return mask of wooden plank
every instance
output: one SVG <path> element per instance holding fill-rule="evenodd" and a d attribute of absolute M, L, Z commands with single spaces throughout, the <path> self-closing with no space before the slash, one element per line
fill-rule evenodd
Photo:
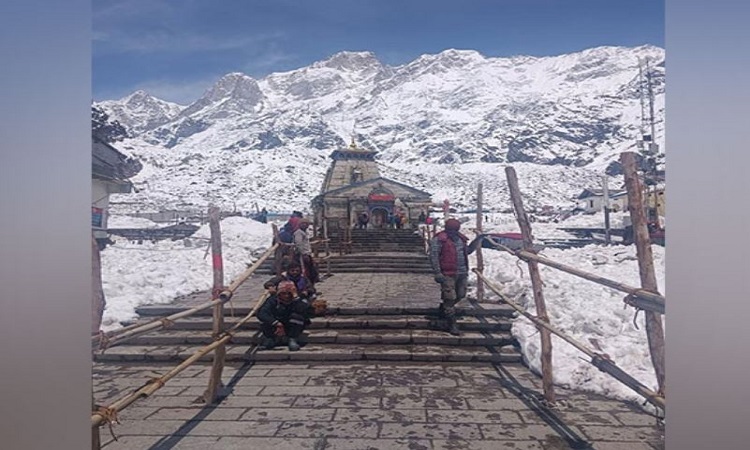
<path fill-rule="evenodd" d="M 516 217 L 523 236 L 523 242 L 524 250 L 529 251 L 533 250 L 533 238 L 532 231 L 528 217 L 524 209 L 516 174 L 513 167 L 505 167 L 506 174 L 512 202 L 516 213 Z M 546 401 L 551 404 L 555 402 L 555 395 L 553 383 L 551 332 L 546 328 L 537 326 L 540 332 L 542 353 L 541 359 L 544 394 Z M 539 320 L 549 323 L 543 292 L 542 283 L 537 262 L 529 259 L 528 264 L 532 283 L 533 295 Z"/>
<path fill-rule="evenodd" d="M 634 152 L 626 152 L 621 154 L 621 163 L 623 168 L 628 196 L 628 207 L 632 223 L 638 260 L 641 285 L 644 290 L 658 293 L 658 287 L 653 262 L 653 256 L 643 200 L 643 189 L 637 173 L 636 158 Z M 646 330 L 651 356 L 657 380 L 660 394 L 666 396 L 665 344 L 663 324 L 661 320 L 661 316 L 651 311 L 645 311 Z"/>

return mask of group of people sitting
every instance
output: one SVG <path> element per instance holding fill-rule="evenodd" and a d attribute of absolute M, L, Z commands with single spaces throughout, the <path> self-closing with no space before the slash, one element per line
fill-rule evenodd
<path fill-rule="evenodd" d="M 309 221 L 298 211 L 294 211 L 287 223 L 280 230 L 278 239 L 282 245 L 279 254 L 281 264 L 285 271 L 264 283 L 264 287 L 271 295 L 256 314 L 261 324 L 261 330 L 264 337 L 263 348 L 270 349 L 283 342 L 287 344 L 290 351 L 296 351 L 300 348 L 298 339 L 305 327 L 311 323 L 310 317 L 325 311 L 325 302 L 316 300 L 317 295 L 315 284 L 320 282 L 319 273 L 312 255 L 312 249 L 308 233 Z"/>
<path fill-rule="evenodd" d="M 290 351 L 297 351 L 300 347 L 297 339 L 311 322 L 310 317 L 317 315 L 325 311 L 326 305 L 324 301 L 317 300 L 317 293 L 313 282 L 302 274 L 302 267 L 293 261 L 282 274 L 274 277 L 264 283 L 264 287 L 271 295 L 259 310 L 256 316 L 261 323 L 261 330 L 264 336 L 263 347 L 270 350 L 280 343 L 286 342 Z"/>

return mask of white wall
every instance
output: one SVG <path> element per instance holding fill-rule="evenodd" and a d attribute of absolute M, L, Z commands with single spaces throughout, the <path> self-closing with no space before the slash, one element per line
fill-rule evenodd
<path fill-rule="evenodd" d="M 102 228 L 106 228 L 107 224 L 109 200 L 109 195 L 107 183 L 101 180 L 92 179 L 92 207 L 103 208 Z"/>

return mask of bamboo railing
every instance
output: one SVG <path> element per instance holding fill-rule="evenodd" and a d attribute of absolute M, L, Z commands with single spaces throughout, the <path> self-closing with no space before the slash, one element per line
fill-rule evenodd
<path fill-rule="evenodd" d="M 562 271 L 599 284 L 624 292 L 637 299 L 642 300 L 639 302 L 632 300 L 633 305 L 645 310 L 649 310 L 663 314 L 665 311 L 665 297 L 657 293 L 634 287 L 565 265 L 525 250 L 513 250 L 507 247 L 487 239 L 485 241 L 497 249 L 502 250 L 514 255 L 523 260 L 533 260 L 539 263 Z"/>
<path fill-rule="evenodd" d="M 230 329 L 222 333 L 218 339 L 200 349 L 187 359 L 172 369 L 162 376 L 149 380 L 145 385 L 131 393 L 123 397 L 106 407 L 101 408 L 92 414 L 91 419 L 92 427 L 97 427 L 105 423 L 116 420 L 117 414 L 140 399 L 148 397 L 165 385 L 165 383 L 171 379 L 204 356 L 218 347 L 227 343 L 233 337 L 233 333 L 255 316 L 257 312 L 269 296 L 268 293 L 264 293 L 259 299 L 253 309 Z"/>
<path fill-rule="evenodd" d="M 520 306 L 511 300 L 506 296 L 492 283 L 476 269 L 472 269 L 477 276 L 485 285 L 502 299 L 502 301 L 510 306 L 519 313 L 531 321 L 538 327 L 546 329 L 547 331 L 556 335 L 590 357 L 591 359 L 590 363 L 629 387 L 642 396 L 651 404 L 665 410 L 666 403 L 665 398 L 648 388 L 629 375 L 621 369 L 605 355 L 594 352 L 563 332 L 553 326 L 547 321 L 543 321 L 527 312 Z"/>
<path fill-rule="evenodd" d="M 114 331 L 110 333 L 103 338 L 100 336 L 92 336 L 92 343 L 99 341 L 100 348 L 105 349 L 117 343 L 120 343 L 138 336 L 152 331 L 169 327 L 174 321 L 191 316 L 199 312 L 216 306 L 228 302 L 239 286 L 245 281 L 274 253 L 279 244 L 275 244 L 264 252 L 259 259 L 236 279 L 223 291 L 219 295 L 217 299 L 213 299 L 197 306 L 165 317 L 159 318 L 142 325 L 135 325 Z"/>

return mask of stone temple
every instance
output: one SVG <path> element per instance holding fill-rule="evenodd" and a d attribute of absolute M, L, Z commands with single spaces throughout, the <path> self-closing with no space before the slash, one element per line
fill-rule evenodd
<path fill-rule="evenodd" d="M 353 141 L 348 148 L 335 150 L 330 156 L 332 162 L 327 171 L 320 194 L 314 198 L 312 203 L 315 222 L 322 225 L 324 221 L 329 230 L 351 228 L 356 225 L 357 219 L 362 212 L 367 212 L 370 218 L 370 228 L 386 228 L 388 224 L 387 220 L 390 214 L 404 213 L 408 219 L 407 227 L 415 227 L 421 212 L 427 213 L 432 203 L 430 194 L 404 184 L 382 177 L 375 159 L 376 152 L 357 147 Z"/>

